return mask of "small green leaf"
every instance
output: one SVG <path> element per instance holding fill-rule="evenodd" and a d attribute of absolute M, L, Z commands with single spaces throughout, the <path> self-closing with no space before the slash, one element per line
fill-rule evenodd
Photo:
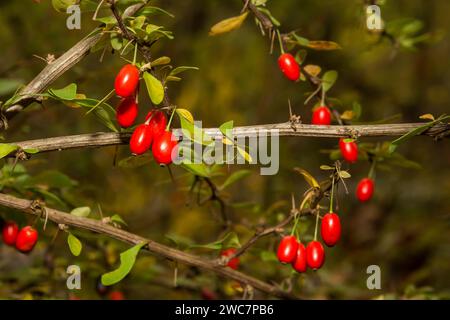
<path fill-rule="evenodd" d="M 82 217 L 87 217 L 89 216 L 91 212 L 91 208 L 86 206 L 84 207 L 80 207 L 73 209 L 70 213 L 75 216 Z"/>
<path fill-rule="evenodd" d="M 222 190 L 223 190 L 229 186 L 242 179 L 250 175 L 251 174 L 251 170 L 247 170 L 243 169 L 245 170 L 240 170 L 233 173 L 229 176 L 226 180 L 219 188 Z"/>
<path fill-rule="evenodd" d="M 25 148 L 27 149 L 23 149 L 23 151 L 29 154 L 34 154 L 39 153 L 39 149 L 35 148 Z"/>
<path fill-rule="evenodd" d="M 204 164 L 199 164 L 183 162 L 180 166 L 184 168 L 188 171 L 194 174 L 195 175 L 202 177 L 210 177 L 210 173 L 207 166 Z"/>
<path fill-rule="evenodd" d="M 164 95 L 164 89 L 162 84 L 158 79 L 148 72 L 144 72 L 144 73 L 143 77 L 148 91 L 149 96 L 153 104 L 157 105 L 161 103 L 163 101 Z"/>
<path fill-rule="evenodd" d="M 229 135 L 234 126 L 234 121 L 232 120 L 227 122 L 226 122 L 222 124 L 219 128 L 219 129 L 224 136 L 227 136 L 227 132 Z"/>
<path fill-rule="evenodd" d="M 199 70 L 199 68 L 198 67 L 188 66 L 180 66 L 175 68 L 170 72 L 170 76 L 174 76 L 182 72 L 189 70 Z"/>
<path fill-rule="evenodd" d="M 320 168 L 322 170 L 334 170 L 335 168 L 331 166 L 325 165 L 321 165 Z"/>
<path fill-rule="evenodd" d="M 176 111 L 179 116 L 184 118 L 191 123 L 194 124 L 194 119 L 190 111 L 186 109 L 181 108 L 177 108 Z"/>
<path fill-rule="evenodd" d="M 121 216 L 117 214 L 116 214 L 112 216 L 111 217 L 111 221 L 127 226 L 127 223 L 123 220 Z"/>
<path fill-rule="evenodd" d="M 166 56 L 162 56 L 152 61 L 151 64 L 152 67 L 162 65 L 168 64 L 172 61 L 171 60 L 170 58 Z"/>
<path fill-rule="evenodd" d="M 19 148 L 17 145 L 10 144 L 0 143 L 0 159 L 5 157 L 11 153 Z"/>
<path fill-rule="evenodd" d="M 76 237 L 71 233 L 69 233 L 68 236 L 67 240 L 71 253 L 75 256 L 79 256 L 82 250 L 82 244 L 78 238 Z"/>
<path fill-rule="evenodd" d="M 144 242 L 139 244 L 138 244 L 120 254 L 120 266 L 115 270 L 108 273 L 102 275 L 101 279 L 102 285 L 109 286 L 115 284 L 119 282 L 128 275 L 135 263 L 138 254 L 142 247 L 148 244 Z"/>
<path fill-rule="evenodd" d="M 66 100 L 70 101 L 76 99 L 77 95 L 77 84 L 73 83 L 61 89 L 49 89 L 49 94 L 61 100 Z"/>
<path fill-rule="evenodd" d="M 330 70 L 326 72 L 325 73 L 322 78 L 323 83 L 322 84 L 323 90 L 326 92 L 330 90 L 335 83 L 338 77 L 338 72 L 334 70 Z"/>
<path fill-rule="evenodd" d="M 123 40 L 121 36 L 117 33 L 112 33 L 111 36 L 110 40 L 111 46 L 114 50 L 119 51 L 123 46 Z"/>
<path fill-rule="evenodd" d="M 339 173 L 340 177 L 344 179 L 351 178 L 351 175 L 346 171 L 343 170 L 339 171 Z"/>

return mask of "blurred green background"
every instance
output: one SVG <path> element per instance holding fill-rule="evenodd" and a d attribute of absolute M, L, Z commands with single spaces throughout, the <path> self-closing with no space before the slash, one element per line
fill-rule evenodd
<path fill-rule="evenodd" d="M 393 168 L 389 171 L 377 171 L 375 197 L 369 204 L 359 204 L 353 196 L 357 181 L 368 173 L 369 164 L 362 162 L 350 167 L 349 195 L 345 195 L 341 187 L 338 201 L 343 229 L 343 241 L 335 248 L 326 250 L 326 264 L 320 271 L 299 276 L 261 252 L 273 252 L 279 238 L 272 236 L 260 241 L 255 248 L 242 256 L 240 270 L 266 281 L 293 285 L 296 293 L 305 298 L 333 299 L 398 298 L 450 298 L 450 150 L 448 141 L 435 142 L 427 137 L 417 137 L 398 148 L 404 156 L 421 164 L 421 169 Z M 417 50 L 396 49 L 390 41 L 366 30 L 363 0 L 303 1 L 268 1 L 268 7 L 281 24 L 282 31 L 297 30 L 298 34 L 309 39 L 337 41 L 344 49 L 330 52 L 308 50 L 307 63 L 320 65 L 323 70 L 338 70 L 339 78 L 329 95 L 341 100 L 340 112 L 349 109 L 355 100 L 363 106 L 361 121 L 376 121 L 400 114 L 393 122 L 416 122 L 421 114 L 430 113 L 436 116 L 449 111 L 450 99 L 450 42 L 445 31 L 450 30 L 450 1 L 386 0 L 381 12 L 387 22 L 406 17 L 422 20 L 424 33 L 441 34 L 440 40 L 418 45 Z M 200 70 L 185 73 L 181 82 L 169 84 L 169 96 L 178 106 L 189 109 L 207 127 L 217 126 L 228 120 L 234 120 L 235 126 L 282 122 L 289 118 L 287 99 L 305 123 L 310 123 L 311 105 L 304 106 L 304 101 L 311 89 L 307 83 L 294 84 L 284 79 L 277 66 L 278 50 L 269 55 L 270 41 L 261 35 L 250 15 L 240 30 L 218 37 L 208 37 L 208 29 L 219 20 L 238 14 L 242 6 L 241 1 L 168 0 L 151 2 L 174 14 L 175 18 L 159 15 L 151 19 L 174 32 L 175 39 L 158 41 L 152 48 L 153 57 L 165 55 L 172 57 L 172 64 L 197 66 Z M 115 147 L 67 151 L 38 155 L 23 164 L 30 175 L 35 176 L 56 169 L 79 183 L 60 194 L 70 207 L 89 205 L 96 211 L 99 203 L 104 214 L 120 214 L 133 232 L 173 245 L 164 235 L 174 234 L 200 244 L 215 241 L 222 236 L 217 205 L 188 206 L 185 178 L 172 184 L 167 171 L 153 163 L 137 168 L 121 168 L 113 165 Z M 72 293 L 82 298 L 101 298 L 95 291 L 95 277 L 117 266 L 117 254 L 127 246 L 86 233 L 78 233 L 86 247 L 80 257 L 72 257 L 62 234 L 49 246 L 55 228 L 45 230 L 33 255 L 24 256 L 5 246 L 0 247 L 0 298 L 68 298 L 65 269 L 70 264 L 80 264 L 83 270 L 82 291 Z M 38 3 L 31 1 L 0 1 L 0 79 L 15 79 L 26 85 L 46 64 L 33 56 L 60 55 L 93 30 L 99 23 L 92 21 L 92 12 L 83 12 L 81 30 L 69 30 L 65 27 L 67 15 L 52 10 L 51 1 L 43 0 Z M 230 188 L 226 198 L 229 203 L 250 202 L 256 204 L 239 208 L 227 207 L 242 243 L 252 234 L 252 229 L 243 226 L 277 220 L 281 214 L 288 214 L 291 191 L 299 197 L 308 187 L 300 176 L 294 176 L 292 168 L 296 166 L 307 169 L 319 179 L 327 178 L 318 166 L 332 161 L 319 150 L 337 148 L 335 139 L 303 138 L 280 139 L 280 172 L 274 176 L 260 176 L 257 166 L 250 166 L 252 175 Z M 142 253 L 130 276 L 117 286 L 130 299 L 172 299 L 205 297 L 205 288 L 221 298 L 241 297 L 242 293 L 231 283 L 214 275 L 180 265 L 178 289 L 171 288 L 175 263 Z M 13 119 L 3 137 L 8 142 L 107 130 L 92 116 L 85 116 L 84 112 L 50 100 L 39 106 L 31 107 Z M 75 81 L 82 93 L 100 100 L 112 88 L 115 75 L 124 62 L 109 51 L 99 63 L 101 51 L 89 55 L 51 86 L 57 89 Z M 382 290 L 366 289 L 366 268 L 371 264 L 380 265 L 382 274 Z M 146 94 L 141 94 L 141 118 L 150 107 Z M 2 210 L 4 218 L 26 219 L 20 215 Z M 127 145 L 118 149 L 119 160 L 129 155 Z M 204 250 L 197 252 L 214 258 L 218 252 Z M 183 176 L 183 170 L 175 169 L 175 176 Z M 8 92 L 0 100 L 6 100 L 12 93 Z M 230 171 L 243 168 L 231 165 Z M 312 234 L 313 228 L 312 223 L 307 233 Z"/>

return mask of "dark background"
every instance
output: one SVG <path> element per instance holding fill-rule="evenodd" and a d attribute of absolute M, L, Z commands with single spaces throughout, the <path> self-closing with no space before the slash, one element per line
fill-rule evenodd
<path fill-rule="evenodd" d="M 278 241 L 275 235 L 261 242 L 241 258 L 241 270 L 269 282 L 291 278 L 296 292 L 306 298 L 448 298 L 450 293 L 449 233 L 450 203 L 450 149 L 447 141 L 436 142 L 426 137 L 416 137 L 398 148 L 404 156 L 421 164 L 421 169 L 394 168 L 377 172 L 375 197 L 369 204 L 359 204 L 353 196 L 357 181 L 368 173 L 369 164 L 362 162 L 351 167 L 350 194 L 339 193 L 339 212 L 343 226 L 343 240 L 337 247 L 327 251 L 326 264 L 320 271 L 298 276 L 275 261 L 261 261 L 260 250 L 272 251 Z M 330 52 L 308 50 L 307 62 L 339 71 L 339 79 L 329 94 L 342 100 L 341 112 L 358 100 L 363 107 L 361 121 L 374 121 L 401 114 L 394 122 L 416 122 L 421 114 L 430 113 L 436 116 L 448 112 L 450 101 L 450 71 L 448 60 L 450 49 L 448 38 L 450 1 L 386 1 L 381 14 L 386 21 L 409 17 L 424 21 L 424 32 L 441 33 L 440 40 L 420 45 L 416 51 L 396 50 L 389 40 L 368 33 L 364 26 L 364 9 L 362 1 L 353 0 L 307 1 L 285 0 L 268 2 L 268 7 L 282 24 L 282 31 L 295 30 L 308 39 L 337 41 L 344 49 Z M 183 82 L 170 84 L 169 93 L 173 103 L 190 110 L 208 128 L 233 119 L 236 126 L 288 121 L 287 98 L 306 124 L 310 122 L 311 106 L 302 105 L 311 87 L 306 83 L 294 84 L 282 78 L 276 63 L 278 49 L 270 56 L 268 38 L 262 37 L 250 16 L 240 30 L 219 37 L 208 37 L 208 30 L 216 21 L 239 14 L 241 1 L 185 1 L 154 1 L 157 5 L 174 14 L 175 18 L 156 16 L 154 22 L 174 31 L 175 39 L 159 41 L 152 49 L 152 56 L 169 55 L 174 65 L 193 65 L 201 69 L 183 74 Z M 101 206 L 105 214 L 119 213 L 128 223 L 131 231 L 168 244 L 165 234 L 175 234 L 198 243 L 213 242 L 221 235 L 215 206 L 186 206 L 186 190 L 170 181 L 168 173 L 153 162 L 143 167 L 128 169 L 113 167 L 114 148 L 86 149 L 39 155 L 23 164 L 32 176 L 48 170 L 59 170 L 79 183 L 64 195 L 73 206 Z M 76 294 L 83 298 L 99 298 L 94 289 L 96 276 L 112 269 L 124 245 L 85 234 L 90 243 L 78 259 L 71 256 L 63 235 L 52 246 L 51 255 L 56 267 L 50 274 L 43 265 L 43 257 L 54 232 L 47 231 L 31 256 L 23 256 L 2 245 L 0 252 L 0 298 L 65 298 L 65 267 L 72 263 L 82 264 L 83 271 L 83 290 Z M 32 55 L 45 56 L 49 53 L 59 56 L 99 24 L 91 20 L 92 12 L 83 13 L 81 30 L 70 31 L 65 28 L 66 15 L 54 11 L 49 0 L 39 4 L 29 1 L 0 1 L 0 78 L 17 79 L 24 84 L 30 81 L 46 64 Z M 243 209 L 228 208 L 235 222 L 248 221 L 255 225 L 274 203 L 285 201 L 273 213 L 287 214 L 291 191 L 300 196 L 307 186 L 300 176 L 293 176 L 292 167 L 303 167 L 321 179 L 327 177 L 318 165 L 332 162 L 319 150 L 336 148 L 337 140 L 316 138 L 281 138 L 280 171 L 276 176 L 260 176 L 258 167 L 250 167 L 254 174 L 230 189 L 228 202 L 254 202 L 259 206 Z M 130 276 L 118 286 L 128 298 L 200 298 L 202 288 L 207 288 L 226 298 L 241 297 L 230 282 L 180 265 L 179 280 L 186 288 L 170 289 L 175 264 L 143 253 Z M 57 102 L 47 100 L 42 107 L 34 107 L 16 117 L 3 135 L 7 142 L 107 130 L 95 118 Z M 98 52 L 89 55 L 51 86 L 57 89 L 76 81 L 80 92 L 99 99 L 111 90 L 115 75 L 123 63 L 118 56 L 107 53 L 100 64 Z M 382 290 L 371 291 L 366 288 L 366 267 L 373 264 L 380 265 L 382 273 Z M 237 224 L 235 230 L 243 241 L 251 235 L 251 230 Z M 119 159 L 128 156 L 128 148 L 119 147 Z M 199 252 L 212 257 L 218 253 L 204 250 Z M 145 110 L 147 100 L 141 100 L 141 110 Z M 176 175 L 182 175 L 183 171 L 175 169 Z"/>

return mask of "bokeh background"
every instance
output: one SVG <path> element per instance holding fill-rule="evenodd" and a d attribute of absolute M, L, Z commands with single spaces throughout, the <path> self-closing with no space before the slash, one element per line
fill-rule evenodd
<path fill-rule="evenodd" d="M 356 201 L 354 191 L 358 180 L 367 174 L 370 164 L 362 162 L 350 167 L 349 195 L 340 189 L 338 204 L 343 228 L 342 242 L 335 248 L 326 250 L 326 264 L 320 271 L 299 276 L 272 259 L 278 239 L 276 235 L 260 241 L 256 247 L 241 257 L 241 270 L 264 280 L 286 286 L 292 285 L 294 292 L 307 299 L 424 298 L 450 298 L 450 149 L 448 141 L 435 142 L 427 137 L 417 137 L 400 146 L 399 153 L 421 165 L 420 169 L 394 168 L 377 172 L 375 197 L 369 204 L 361 204 Z M 358 0 L 296 1 L 298 0 L 268 1 L 268 8 L 282 24 L 282 31 L 297 30 L 298 34 L 309 39 L 337 41 L 343 49 L 329 52 L 308 50 L 307 62 L 338 71 L 339 78 L 329 95 L 341 100 L 340 111 L 348 110 L 356 100 L 364 107 L 360 121 L 369 122 L 393 117 L 391 122 L 416 122 L 421 114 L 430 113 L 436 116 L 449 111 L 450 99 L 450 42 L 448 38 L 450 5 L 449 1 L 387 0 L 382 7 L 382 17 L 388 22 L 407 17 L 421 20 L 424 26 L 420 33 L 431 33 L 433 40 L 418 44 L 416 51 L 397 47 L 387 38 L 368 32 L 365 27 L 364 2 Z M 235 126 L 281 122 L 288 120 L 287 99 L 291 101 L 295 113 L 309 123 L 312 105 L 303 106 L 311 87 L 305 82 L 294 84 L 284 79 L 277 67 L 278 49 L 270 55 L 268 38 L 262 36 L 250 15 L 240 30 L 218 37 L 208 37 L 208 29 L 219 20 L 239 14 L 241 1 L 166 0 L 152 3 L 174 14 L 175 18 L 159 15 L 151 19 L 175 33 L 175 40 L 162 40 L 152 47 L 152 56 L 170 55 L 173 65 L 196 65 L 200 70 L 184 73 L 182 82 L 170 84 L 169 95 L 174 103 L 189 110 L 209 128 L 234 119 Z M 165 235 L 172 235 L 198 243 L 208 243 L 223 237 L 217 205 L 209 204 L 204 206 L 190 205 L 182 170 L 175 169 L 173 173 L 181 178 L 174 185 L 165 169 L 160 168 L 153 162 L 137 168 L 123 168 L 113 164 L 116 148 L 109 148 L 66 151 L 39 155 L 21 164 L 28 174 L 51 189 L 52 185 L 43 177 L 57 170 L 78 183 L 56 192 L 65 204 L 53 204 L 65 210 L 86 205 L 94 209 L 91 217 L 98 217 L 98 203 L 105 215 L 120 214 L 132 231 L 173 246 Z M 82 256 L 75 258 L 70 253 L 64 235 L 51 242 L 55 229 L 41 230 L 41 240 L 31 255 L 23 255 L 4 245 L 0 245 L 0 299 L 65 299 L 71 296 L 93 299 L 103 298 L 95 291 L 97 277 L 117 266 L 118 254 L 127 247 L 111 240 L 87 233 L 77 233 L 84 244 Z M 249 166 L 251 175 L 226 191 L 227 210 L 235 224 L 234 230 L 243 242 L 253 233 L 250 227 L 262 222 L 273 222 L 289 212 L 290 193 L 296 193 L 298 200 L 307 187 L 302 177 L 293 175 L 292 167 L 303 167 L 320 179 L 327 178 L 318 166 L 332 163 L 328 156 L 319 150 L 336 148 L 337 140 L 316 138 L 282 138 L 280 145 L 280 172 L 274 176 L 260 176 L 257 166 Z M 35 56 L 60 55 L 99 25 L 92 20 L 92 12 L 83 12 L 81 30 L 69 30 L 65 27 L 67 15 L 54 11 L 50 1 L 5 1 L 0 1 L 0 78 L 26 85 L 46 64 Z M 239 298 L 243 294 L 235 284 L 212 274 L 179 265 L 177 289 L 172 287 L 175 263 L 142 252 L 132 273 L 116 287 L 129 299 L 161 299 L 205 298 L 208 293 L 220 298 Z M 45 101 L 43 105 L 31 107 L 10 122 L 10 128 L 1 135 L 7 142 L 108 130 L 103 125 L 80 109 L 69 108 L 59 102 Z M 101 51 L 89 55 L 52 85 L 57 89 L 76 81 L 80 92 L 99 99 L 111 90 L 115 75 L 124 61 L 109 52 L 99 61 Z M 69 293 L 65 286 L 66 266 L 78 263 L 83 269 L 82 290 Z M 382 290 L 366 289 L 366 267 L 373 264 L 380 265 L 382 273 Z M 1 217 L 24 222 L 29 218 L 1 208 Z M 145 94 L 141 94 L 141 118 L 150 105 Z M 0 87 L 0 100 L 5 100 L 12 94 L 11 89 Z M 118 160 L 130 155 L 126 145 L 117 150 Z M 201 254 L 215 258 L 217 251 L 197 250 Z M 310 228 L 304 228 L 306 238 L 313 233 L 313 224 L 310 220 Z M 243 167 L 230 166 L 231 172 Z M 255 297 L 267 298 L 258 292 Z"/>

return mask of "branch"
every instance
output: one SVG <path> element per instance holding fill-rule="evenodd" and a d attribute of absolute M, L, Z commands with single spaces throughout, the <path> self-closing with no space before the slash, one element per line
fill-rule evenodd
<path fill-rule="evenodd" d="M 303 124 L 292 126 L 292 123 L 288 122 L 287 123 L 271 124 L 251 126 L 235 127 L 232 134 L 236 137 L 256 137 L 261 134 L 273 135 L 275 133 L 270 130 L 278 130 L 278 136 L 285 136 L 334 138 L 354 136 L 361 137 L 390 137 L 403 135 L 414 129 L 423 125 L 423 123 L 383 124 L 378 125 L 328 126 L 309 125 Z M 22 149 L 37 149 L 42 152 L 60 151 L 70 149 L 75 149 L 91 147 L 100 147 L 127 144 L 131 136 L 131 133 L 112 133 L 96 132 L 98 133 L 64 136 L 16 142 L 11 143 L 19 146 L 19 150 L 10 154 L 10 156 L 14 156 Z M 448 136 L 450 132 L 450 124 L 440 123 L 430 128 L 421 134 L 436 138 Z M 212 137 L 222 137 L 222 134 L 218 128 L 209 128 L 204 129 L 205 133 Z M 181 129 L 174 129 L 174 135 L 181 135 Z"/>
<path fill-rule="evenodd" d="M 103 35 L 100 31 L 99 33 L 89 36 L 81 40 L 65 53 L 57 59 L 49 64 L 27 85 L 18 93 L 18 97 L 14 104 L 4 110 L 4 115 L 7 119 L 0 122 L 0 129 L 5 128 L 5 122 L 13 117 L 32 103 L 41 101 L 37 95 L 44 92 L 52 83 L 86 56 L 95 45 L 99 42 Z M 132 16 L 144 6 L 146 5 L 147 1 L 143 3 L 131 6 L 124 12 L 124 16 Z"/>
<path fill-rule="evenodd" d="M 143 242 L 148 243 L 143 249 L 171 260 L 173 260 L 205 270 L 213 272 L 223 277 L 232 279 L 271 295 L 286 299 L 295 299 L 298 298 L 274 286 L 230 268 L 218 266 L 215 262 L 201 257 L 177 250 L 154 241 L 112 226 L 93 219 L 79 217 L 57 210 L 51 208 L 45 207 L 45 211 L 48 216 L 48 219 L 57 224 L 61 224 L 95 232 L 101 234 L 106 235 L 117 240 L 135 245 Z M 0 193 L 0 205 L 26 213 L 37 216 L 42 216 L 42 209 L 37 211 L 33 201 L 27 200 Z"/>

